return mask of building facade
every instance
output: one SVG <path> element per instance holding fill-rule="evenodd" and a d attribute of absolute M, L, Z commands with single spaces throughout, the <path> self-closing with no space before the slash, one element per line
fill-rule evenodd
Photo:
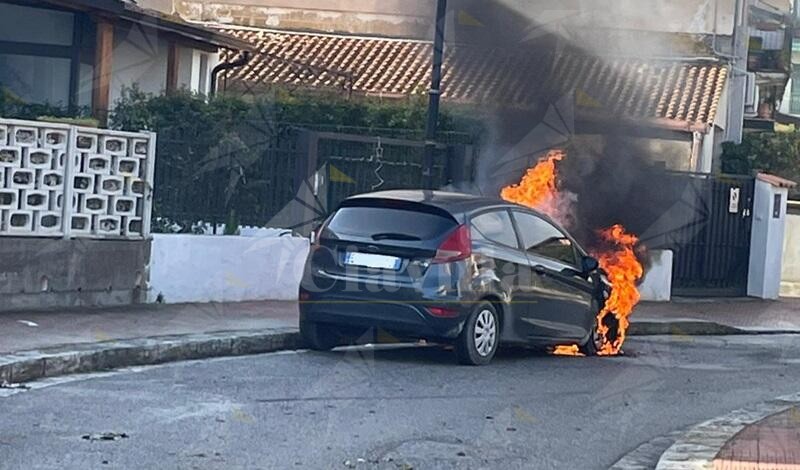
<path fill-rule="evenodd" d="M 179 18 L 144 9 L 124 0 L 82 1 L 37 0 L 33 2 L 0 1 L 0 85 L 9 99 L 21 102 L 44 104 L 70 109 L 89 108 L 102 122 L 125 87 L 138 86 L 144 91 L 155 94 L 182 88 L 204 93 L 208 91 L 211 71 L 218 61 L 218 51 L 223 47 L 239 49 L 245 45 L 217 32 L 184 22 Z"/>

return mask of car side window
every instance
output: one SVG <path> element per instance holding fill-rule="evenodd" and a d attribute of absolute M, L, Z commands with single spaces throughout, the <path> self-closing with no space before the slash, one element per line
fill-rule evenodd
<path fill-rule="evenodd" d="M 557 228 L 543 219 L 534 215 L 520 212 L 514 212 L 514 216 L 523 244 L 523 248 L 528 252 L 537 255 L 557 260 L 572 266 L 577 266 L 576 252 L 571 240 Z"/>
<path fill-rule="evenodd" d="M 487 241 L 500 244 L 508 247 L 517 248 L 518 243 L 514 232 L 513 227 L 508 211 L 502 210 L 483 213 L 471 219 L 471 238 L 476 241 Z"/>

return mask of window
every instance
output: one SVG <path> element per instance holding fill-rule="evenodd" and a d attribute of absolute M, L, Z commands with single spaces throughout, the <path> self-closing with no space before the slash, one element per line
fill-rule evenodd
<path fill-rule="evenodd" d="M 73 39 L 74 15 L 68 12 L 3 3 L 0 7 L 0 41 L 63 46 L 71 46 Z"/>
<path fill-rule="evenodd" d="M 69 99 L 69 89 L 71 60 L 64 58 L 6 54 L 0 53 L 0 88 L 25 102 L 40 103 L 46 103 L 59 106 L 67 106 Z"/>
<path fill-rule="evenodd" d="M 473 241 L 485 241 L 492 242 L 511 247 L 517 247 L 517 242 L 510 217 L 507 211 L 494 211 L 479 215 L 471 219 L 471 237 Z"/>
<path fill-rule="evenodd" d="M 374 241 L 388 240 L 393 241 L 401 240 L 429 242 L 433 244 L 432 249 L 439 245 L 437 240 L 457 226 L 456 222 L 449 218 L 434 214 L 423 212 L 398 208 L 380 207 L 361 207 L 356 206 L 339 208 L 320 237 L 347 240 L 354 236 L 358 238 L 370 238 Z"/>
<path fill-rule="evenodd" d="M 565 236 L 560 230 L 548 222 L 534 215 L 519 212 L 515 212 L 514 216 L 525 250 L 533 254 L 557 260 L 573 266 L 577 266 L 575 250 L 570 239 Z"/>
<path fill-rule="evenodd" d="M 73 69 L 77 45 L 72 45 L 77 32 L 83 34 L 81 29 L 76 30 L 76 14 L 55 9 L 40 8 L 4 3 L 0 3 L 0 90 L 23 102 L 32 103 L 43 103 L 63 107 L 73 103 L 75 97 L 71 95 L 71 87 L 76 79 L 77 69 Z"/>

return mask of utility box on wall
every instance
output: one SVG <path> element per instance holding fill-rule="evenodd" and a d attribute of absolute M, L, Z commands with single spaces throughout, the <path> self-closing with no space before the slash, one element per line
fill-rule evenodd
<path fill-rule="evenodd" d="M 756 176 L 753 212 L 752 229 L 747 292 L 748 296 L 766 299 L 778 299 L 780 290 L 783 250 L 786 222 L 786 211 L 788 195 L 788 189 L 794 187 L 797 183 L 772 175 L 761 173 Z"/>

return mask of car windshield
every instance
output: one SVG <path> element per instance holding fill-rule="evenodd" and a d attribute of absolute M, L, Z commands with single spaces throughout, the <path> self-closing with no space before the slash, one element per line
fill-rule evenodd
<path fill-rule="evenodd" d="M 800 469 L 800 0 L 0 0 L 0 469 L 337 469 L 348 470 L 475 469 Z"/>

